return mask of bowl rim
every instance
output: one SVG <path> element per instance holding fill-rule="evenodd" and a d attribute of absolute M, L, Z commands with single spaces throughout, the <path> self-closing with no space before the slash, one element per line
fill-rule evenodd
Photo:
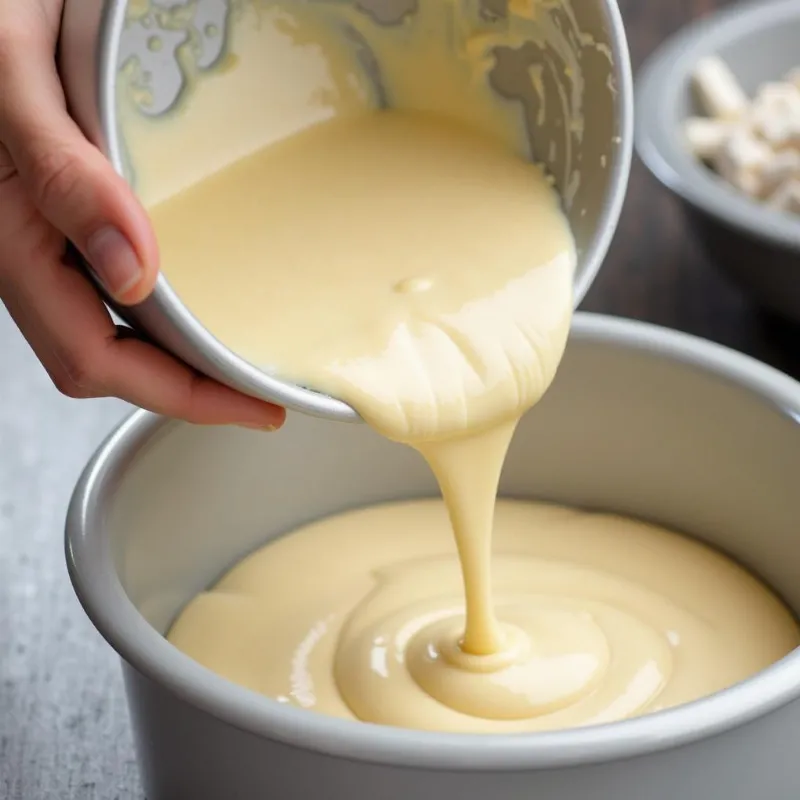
<path fill-rule="evenodd" d="M 269 374 L 235 353 L 209 332 L 182 302 L 162 271 L 150 296 L 139 306 L 128 308 L 114 307 L 120 317 L 134 321 L 140 317 L 165 323 L 172 336 L 180 339 L 184 357 L 202 371 L 214 370 L 211 376 L 241 391 L 280 405 L 288 409 L 326 418 L 352 422 L 361 421 L 356 411 L 340 400 Z M 579 268 L 574 283 L 574 308 L 580 304 L 591 286 L 604 260 L 619 221 L 626 193 L 632 160 L 634 127 L 633 80 L 629 49 L 617 0 L 604 0 L 601 7 L 614 53 L 611 75 L 616 90 L 613 95 L 617 126 L 613 153 L 609 160 L 609 181 L 594 235 L 579 260 Z M 118 173 L 125 177 L 123 152 L 116 123 L 116 87 L 120 37 L 124 26 L 128 0 L 108 0 L 100 27 L 98 105 L 100 124 L 108 158 Z"/>
<path fill-rule="evenodd" d="M 682 132 L 675 123 L 675 110 L 682 92 L 690 81 L 693 67 L 701 57 L 717 53 L 724 46 L 791 21 L 800 22 L 800 2 L 796 0 L 748 0 L 712 14 L 684 27 L 660 46 L 646 61 L 640 71 L 635 84 L 636 119 L 634 140 L 636 153 L 657 180 L 688 204 L 720 220 L 729 226 L 785 249 L 800 251 L 800 219 L 769 208 L 738 191 L 692 155 L 682 139 Z"/>
<path fill-rule="evenodd" d="M 184 655 L 147 623 L 126 595 L 116 573 L 109 539 L 104 535 L 108 502 L 136 456 L 171 426 L 182 424 L 138 410 L 112 432 L 88 463 L 74 490 L 67 515 L 65 543 L 68 572 L 80 603 L 98 631 L 129 665 L 176 697 L 231 726 L 262 738 L 349 760 L 412 768 L 471 771 L 513 771 L 577 766 L 639 756 L 680 746 L 736 728 L 770 713 L 800 697 L 800 648 L 741 684 L 689 704 L 626 721 L 592 727 L 532 734 L 494 735 L 419 732 L 332 718 L 283 705 L 221 678 Z M 713 374 L 733 386 L 746 389 L 800 424 L 800 383 L 750 357 L 697 337 L 637 321 L 580 313 L 576 315 L 572 334 L 578 341 L 590 341 L 666 359 Z"/>

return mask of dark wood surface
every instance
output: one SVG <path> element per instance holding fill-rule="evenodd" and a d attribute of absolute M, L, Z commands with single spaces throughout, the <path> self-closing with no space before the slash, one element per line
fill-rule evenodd
<path fill-rule="evenodd" d="M 142 800 L 116 659 L 85 618 L 69 586 L 63 559 L 62 528 L 66 503 L 79 470 L 100 439 L 127 408 L 117 401 L 75 402 L 59 397 L 0 307 L 0 485 L 0 800 Z M 584 304 L 585 309 L 655 322 L 715 340 L 758 357 L 796 375 L 800 375 L 798 334 L 764 321 L 746 297 L 728 283 L 700 253 L 685 228 L 676 203 L 636 163 L 624 215 L 606 265 Z M 667 36 L 691 18 L 728 4 L 722 0 L 620 0 L 636 67 Z"/>

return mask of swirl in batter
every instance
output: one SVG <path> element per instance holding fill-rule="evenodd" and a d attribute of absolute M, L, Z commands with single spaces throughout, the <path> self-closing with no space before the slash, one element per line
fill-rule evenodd
<path fill-rule="evenodd" d="M 494 601 L 502 647 L 492 655 L 472 657 L 457 645 L 464 629 L 464 599 L 460 568 L 445 507 L 438 500 L 376 506 L 325 519 L 271 543 L 241 562 L 211 590 L 189 603 L 169 634 L 170 641 L 202 664 L 233 681 L 287 703 L 340 717 L 418 729 L 454 732 L 507 733 L 556 729 L 611 722 L 678 705 L 729 687 L 780 659 L 800 643 L 797 623 L 780 601 L 749 573 L 719 553 L 684 536 L 635 520 L 535 503 L 498 500 L 494 536 Z"/>

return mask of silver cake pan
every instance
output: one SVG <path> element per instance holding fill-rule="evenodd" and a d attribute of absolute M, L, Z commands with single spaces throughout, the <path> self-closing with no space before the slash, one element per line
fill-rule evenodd
<path fill-rule="evenodd" d="M 677 800 L 789 800 L 800 796 L 800 761 L 796 754 L 800 715 L 800 652 L 796 652 L 751 679 L 699 702 L 625 722 L 551 733 L 494 737 L 427 733 L 339 720 L 279 704 L 219 678 L 175 649 L 162 635 L 185 603 L 258 545 L 315 518 L 371 503 L 436 494 L 432 473 L 412 450 L 382 439 L 365 426 L 336 425 L 298 414 L 279 434 L 193 426 L 137 412 L 111 435 L 88 465 L 74 493 L 67 521 L 67 558 L 74 587 L 90 619 L 121 657 L 147 800 L 411 800 Z M 800 384 L 768 367 L 714 344 L 641 323 L 578 314 L 559 376 L 542 403 L 522 420 L 500 482 L 502 495 L 538 498 L 637 516 L 695 535 L 750 567 L 800 612 L 800 490 Z"/>

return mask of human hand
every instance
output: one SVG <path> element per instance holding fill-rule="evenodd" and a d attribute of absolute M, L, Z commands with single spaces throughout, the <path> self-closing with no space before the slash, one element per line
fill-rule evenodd
<path fill-rule="evenodd" d="M 64 0 L 0 0 L 0 298 L 60 392 L 75 398 L 115 396 L 156 412 L 200 424 L 238 424 L 261 429 L 277 428 L 284 422 L 285 412 L 279 407 L 245 396 L 197 373 L 157 348 L 117 328 L 90 280 L 65 258 L 67 239 L 80 251 L 110 295 L 122 305 L 138 304 L 152 291 L 158 272 L 158 247 L 147 216 L 126 183 L 69 117 L 54 58 Z"/>

